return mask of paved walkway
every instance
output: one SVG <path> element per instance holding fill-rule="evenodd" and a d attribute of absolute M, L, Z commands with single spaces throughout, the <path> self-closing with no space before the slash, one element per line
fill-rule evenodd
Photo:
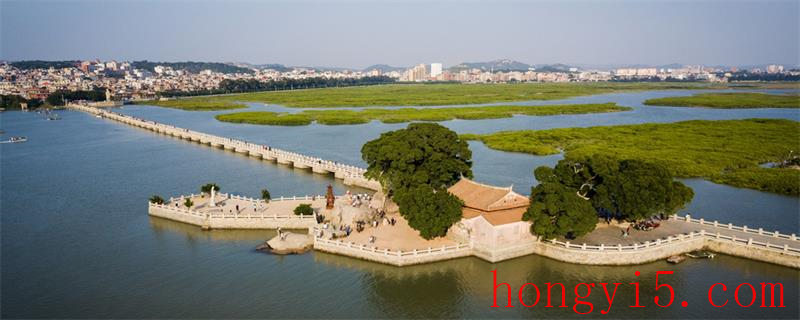
<path fill-rule="evenodd" d="M 252 201 L 256 199 L 228 198 L 226 194 L 219 194 L 215 196 L 216 206 L 210 207 L 210 195 L 203 194 L 190 197 L 193 203 L 191 210 L 201 213 L 205 213 L 215 215 L 223 214 L 226 216 L 246 216 L 250 214 L 255 215 L 267 215 L 290 216 L 294 215 L 293 211 L 299 204 L 311 204 L 312 208 L 318 211 L 324 209 L 326 200 L 322 197 L 306 199 L 305 198 L 294 200 L 277 200 L 266 203 L 258 201 Z M 186 209 L 184 205 L 185 198 L 174 198 L 172 202 L 167 203 L 168 205 Z"/>
<path fill-rule="evenodd" d="M 688 222 L 681 220 L 669 220 L 661 221 L 660 227 L 650 231 L 645 231 L 637 230 L 631 227 L 629 237 L 622 237 L 622 231 L 626 229 L 627 224 L 616 225 L 618 224 L 607 225 L 604 223 L 598 224 L 597 228 L 591 233 L 573 240 L 569 240 L 571 243 L 576 244 L 598 245 L 603 244 L 607 246 L 615 246 L 619 244 L 628 245 L 661 239 L 674 235 L 695 232 L 702 230 L 709 234 L 715 234 L 718 232 L 724 236 L 733 236 L 739 239 L 752 239 L 759 242 L 774 244 L 780 246 L 787 245 L 794 248 L 800 248 L 800 241 L 774 237 L 771 232 L 768 234 L 759 234 L 737 230 L 728 229 L 727 225 L 715 227 L 712 225 L 704 225 L 694 222 Z M 563 238 L 559 241 L 565 241 Z"/>

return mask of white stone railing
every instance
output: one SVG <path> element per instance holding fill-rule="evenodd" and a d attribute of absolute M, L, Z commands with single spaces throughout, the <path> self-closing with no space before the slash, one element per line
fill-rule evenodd
<path fill-rule="evenodd" d="M 669 236 L 651 241 L 647 241 L 630 245 L 609 245 L 599 244 L 601 245 L 574 244 L 568 241 L 559 241 L 555 239 L 544 241 L 545 243 L 569 249 L 583 251 L 608 252 L 627 252 L 645 249 L 661 247 L 680 242 L 685 242 L 690 240 L 699 238 L 708 239 L 723 240 L 738 244 L 743 244 L 749 247 L 758 248 L 790 255 L 800 256 L 800 247 L 792 247 L 787 244 L 783 245 L 779 245 L 767 242 L 758 241 L 751 238 L 744 239 L 718 233 L 710 233 L 703 230 L 688 233 Z"/>
<path fill-rule="evenodd" d="M 158 204 L 150 202 L 149 205 L 150 208 L 155 208 L 162 209 L 175 212 L 180 214 L 184 214 L 198 217 L 202 218 L 206 218 L 207 216 L 206 214 L 191 210 L 180 207 L 184 205 L 177 206 L 173 206 L 166 204 Z"/>
<path fill-rule="evenodd" d="M 268 219 L 277 220 L 311 220 L 316 221 L 316 214 L 306 215 L 296 215 L 292 214 L 288 215 L 269 214 L 264 212 L 252 214 L 254 213 L 246 212 L 248 213 L 241 213 L 237 214 L 233 213 L 212 213 L 208 214 L 209 217 L 215 219 L 219 218 L 226 219 L 257 219 L 264 220 Z"/>
<path fill-rule="evenodd" d="M 309 156 L 266 146 L 230 138 L 225 138 L 170 125 L 162 124 L 152 121 L 96 108 L 78 105 L 70 105 L 67 107 L 99 115 L 107 118 L 153 130 L 163 130 L 172 133 L 177 133 L 184 134 L 199 140 L 205 140 L 217 144 L 221 144 L 233 147 L 240 147 L 253 154 L 267 154 L 276 158 L 280 157 L 309 167 L 320 167 L 326 171 L 335 172 L 342 172 L 344 177 L 353 178 L 363 178 L 366 169 Z"/>
<path fill-rule="evenodd" d="M 794 241 L 798 241 L 798 238 L 796 234 L 783 234 L 778 231 L 764 231 L 763 228 L 753 229 L 746 226 L 736 226 L 730 223 L 724 224 L 717 221 L 707 221 L 703 219 L 694 219 L 688 214 L 683 217 L 676 215 L 669 218 L 678 221 L 683 221 L 721 228 L 755 234 L 790 240 Z"/>
<path fill-rule="evenodd" d="M 420 258 L 429 258 L 456 253 L 471 253 L 472 248 L 471 244 L 465 243 L 459 243 L 455 245 L 445 246 L 433 248 L 429 247 L 426 249 L 417 249 L 408 251 L 383 249 L 377 247 L 353 243 L 355 242 L 347 242 L 340 240 L 327 239 L 316 236 L 320 228 L 315 227 L 313 231 L 315 243 L 321 243 L 325 245 L 329 248 L 340 249 L 346 251 L 355 251 L 368 254 L 375 255 L 375 258 L 386 257 L 390 257 L 402 259 L 407 258 L 419 259 Z"/>
<path fill-rule="evenodd" d="M 209 194 L 200 193 L 198 194 L 182 195 L 178 197 L 170 197 L 168 202 L 164 204 L 149 203 L 150 207 L 165 209 L 178 213 L 207 218 L 256 219 L 293 220 L 317 220 L 316 214 L 306 215 L 282 214 L 263 212 L 252 213 L 248 210 L 243 210 L 246 212 L 238 213 L 230 213 L 218 212 L 203 213 L 198 211 L 185 208 L 182 201 L 200 196 L 204 197 Z M 216 195 L 219 202 L 229 199 L 241 200 L 261 204 L 268 203 L 262 199 L 257 199 L 249 197 L 222 193 L 217 193 Z M 270 200 L 270 202 L 285 201 L 301 201 L 317 199 L 325 199 L 321 196 L 307 195 L 303 196 L 281 197 Z M 341 199 L 343 196 L 335 196 L 336 199 Z"/>
<path fill-rule="evenodd" d="M 603 244 L 597 245 L 587 245 L 586 243 L 578 244 L 574 244 L 569 241 L 559 241 L 555 239 L 543 241 L 546 243 L 570 249 L 575 249 L 583 251 L 635 251 L 648 248 L 658 247 L 677 242 L 689 240 L 704 236 L 699 232 L 691 232 L 689 233 L 673 235 L 663 238 L 630 245 L 624 245 L 619 244 L 615 245 L 607 245 Z"/>
<path fill-rule="evenodd" d="M 315 237 L 315 241 L 330 245 L 344 249 L 351 249 L 364 252 L 377 254 L 385 256 L 401 257 L 416 256 L 414 257 L 433 256 L 469 250 L 471 250 L 470 244 L 462 244 L 460 243 L 455 245 L 438 247 L 437 248 L 417 249 L 409 251 L 382 249 L 376 247 L 356 244 L 353 242 L 346 242 L 339 240 L 334 240 Z"/>

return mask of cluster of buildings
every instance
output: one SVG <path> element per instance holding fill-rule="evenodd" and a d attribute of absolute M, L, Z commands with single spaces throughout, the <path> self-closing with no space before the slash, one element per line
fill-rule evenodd
<path fill-rule="evenodd" d="M 422 64 L 416 65 L 404 71 L 394 71 L 382 74 L 396 79 L 402 82 L 430 82 L 434 81 L 445 82 L 480 83 L 530 82 L 559 82 L 582 81 L 606 81 L 611 80 L 611 74 L 607 72 L 579 72 L 574 68 L 568 72 L 538 72 L 532 69 L 525 71 L 489 71 L 477 68 L 454 71 L 444 70 L 442 63 L 431 63 L 430 65 Z M 381 73 L 377 70 L 373 70 L 374 72 Z"/>
<path fill-rule="evenodd" d="M 171 91 L 190 92 L 217 89 L 223 80 L 253 79 L 264 82 L 284 79 L 327 78 L 359 78 L 377 74 L 368 72 L 338 71 L 319 71 L 309 68 L 295 68 L 290 71 L 278 71 L 270 69 L 255 70 L 251 73 L 224 73 L 205 70 L 198 72 L 176 69 L 166 65 L 157 65 L 151 70 L 134 68 L 131 62 L 103 61 L 82 61 L 73 67 L 57 68 L 21 69 L 7 63 L 0 63 L 0 94 L 21 96 L 27 99 L 44 99 L 50 94 L 59 90 L 75 91 L 82 90 L 91 90 L 95 88 L 108 88 L 115 100 L 135 100 L 156 98 L 159 92 Z"/>
<path fill-rule="evenodd" d="M 429 65 L 420 64 L 401 72 L 390 72 L 385 75 L 396 78 L 400 81 L 415 82 L 438 81 L 450 81 L 468 83 L 541 82 L 588 82 L 611 81 L 644 80 L 659 80 L 727 82 L 729 78 L 738 72 L 743 72 L 735 67 L 727 69 L 698 66 L 689 66 L 678 68 L 656 68 L 652 67 L 640 68 L 621 68 L 609 71 L 595 70 L 580 70 L 574 67 L 561 71 L 537 71 L 534 67 L 526 71 L 489 71 L 477 68 L 455 71 L 443 71 L 441 63 L 433 63 Z M 765 69 L 755 68 L 745 71 L 751 74 L 757 75 L 766 74 L 782 74 L 796 76 L 800 75 L 798 71 L 786 71 L 782 65 L 769 65 Z"/>
<path fill-rule="evenodd" d="M 727 82 L 731 76 L 742 71 L 735 67 L 727 68 L 729 69 L 698 66 L 687 66 L 679 68 L 655 68 L 651 67 L 645 68 L 622 68 L 614 70 L 614 76 L 618 79 L 624 80 L 631 79 L 654 79 L 665 80 L 669 79 L 720 82 Z M 755 68 L 748 70 L 747 72 L 754 75 L 767 74 L 785 74 L 797 76 L 799 73 L 794 71 L 786 72 L 783 65 L 768 65 L 765 69 Z"/>
<path fill-rule="evenodd" d="M 0 94 L 21 96 L 27 99 L 43 99 L 57 90 L 89 90 L 100 87 L 109 89 L 115 100 L 134 100 L 155 98 L 159 92 L 182 92 L 205 91 L 217 89 L 223 80 L 252 79 L 263 82 L 291 79 L 324 78 L 335 79 L 355 79 L 371 76 L 386 76 L 402 82 L 423 82 L 434 81 L 472 83 L 539 82 L 587 82 L 641 80 L 682 80 L 726 82 L 732 75 L 743 72 L 735 68 L 726 69 L 691 66 L 676 68 L 622 68 L 610 71 L 570 69 L 538 71 L 534 68 L 517 71 L 497 71 L 474 68 L 444 70 L 442 63 L 420 64 L 405 70 L 383 72 L 378 69 L 362 71 L 338 70 L 322 70 L 298 67 L 281 70 L 252 68 L 252 73 L 223 73 L 210 70 L 191 72 L 166 65 L 157 65 L 150 70 L 136 68 L 134 63 L 126 62 L 93 60 L 80 62 L 71 67 L 57 68 L 21 69 L 7 63 L 0 63 Z M 770 65 L 763 69 L 756 68 L 745 71 L 755 75 L 785 75 L 800 76 L 797 70 L 785 71 L 783 65 Z"/>

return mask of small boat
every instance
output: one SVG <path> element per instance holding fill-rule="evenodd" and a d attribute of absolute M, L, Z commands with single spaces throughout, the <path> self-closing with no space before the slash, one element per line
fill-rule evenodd
<path fill-rule="evenodd" d="M 51 114 L 53 115 L 48 116 L 48 120 L 61 120 L 61 117 L 60 116 L 56 114 Z"/>
<path fill-rule="evenodd" d="M 682 262 L 686 259 L 684 256 L 678 255 L 674 255 L 676 256 L 670 256 L 670 257 L 666 259 L 668 263 L 675 264 L 677 264 Z"/>
<path fill-rule="evenodd" d="M 686 254 L 688 256 L 692 258 L 698 259 L 703 258 L 714 258 L 716 254 L 707 251 L 701 250 L 696 250 L 698 251 L 693 251 Z"/>
<path fill-rule="evenodd" d="M 0 141 L 0 143 L 19 143 L 27 141 L 27 138 L 25 137 L 12 137 L 8 140 L 2 141 Z"/>

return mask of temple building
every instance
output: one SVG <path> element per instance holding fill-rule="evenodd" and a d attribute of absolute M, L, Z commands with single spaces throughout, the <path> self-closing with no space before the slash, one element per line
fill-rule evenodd
<path fill-rule="evenodd" d="M 462 220 L 451 231 L 450 236 L 462 241 L 468 240 L 477 246 L 495 247 L 513 245 L 525 240 L 535 239 L 530 230 L 531 223 L 521 220 L 530 203 L 529 198 L 513 191 L 511 187 L 499 187 L 482 184 L 468 179 L 464 178 L 447 190 L 465 203 L 462 209 Z"/>

